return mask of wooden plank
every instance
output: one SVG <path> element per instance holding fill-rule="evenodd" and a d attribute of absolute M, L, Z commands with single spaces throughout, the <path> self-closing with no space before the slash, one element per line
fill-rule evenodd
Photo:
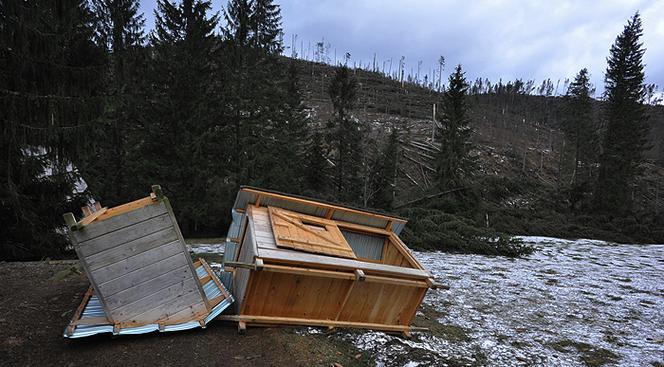
<path fill-rule="evenodd" d="M 424 269 L 422 265 L 417 261 L 408 248 L 396 234 L 392 233 L 390 235 L 390 240 L 395 244 L 397 249 L 409 260 L 410 264 L 416 268 L 420 269 Z"/>
<path fill-rule="evenodd" d="M 366 275 L 364 281 L 372 283 L 384 283 L 388 284 L 410 286 L 420 288 L 429 288 L 429 284 L 425 281 L 421 281 L 402 279 L 387 277 L 380 276 Z"/>
<path fill-rule="evenodd" d="M 212 279 L 220 290 L 223 295 L 227 298 L 230 296 L 225 289 L 225 287 L 220 283 L 219 279 L 215 276 L 214 275 L 213 271 L 208 264 L 204 259 L 200 258 L 199 260 L 201 264 L 209 275 L 210 275 Z"/>
<path fill-rule="evenodd" d="M 173 226 L 173 224 L 167 214 L 162 215 L 148 219 L 149 220 L 127 225 L 120 229 L 102 235 L 76 245 L 84 256 L 86 258 L 94 254 L 137 239 Z M 85 231 L 78 231 L 72 233 L 81 233 Z"/>
<path fill-rule="evenodd" d="M 112 312 L 121 307 L 143 298 L 159 290 L 181 282 L 191 278 L 192 274 L 188 266 L 183 263 L 183 265 L 167 272 L 150 279 L 146 279 L 132 287 L 105 297 L 108 306 Z"/>
<path fill-rule="evenodd" d="M 322 208 L 338 210 L 380 219 L 385 220 L 392 220 L 401 223 L 406 223 L 406 221 L 400 218 L 354 209 L 315 201 L 301 198 L 293 197 L 285 195 L 263 191 L 245 187 L 241 189 L 246 192 L 267 197 L 277 198 L 289 201 Z"/>
<path fill-rule="evenodd" d="M 76 243 L 80 243 L 102 235 L 149 219 L 166 213 L 167 211 L 165 206 L 161 203 L 155 203 L 154 205 L 150 205 L 128 212 L 121 216 L 115 216 L 109 219 L 103 220 L 103 221 L 99 218 L 95 221 L 81 230 L 72 232 L 71 234 Z M 106 215 L 112 208 L 106 211 Z"/>
<path fill-rule="evenodd" d="M 155 199 L 150 196 L 143 198 L 111 208 L 98 218 L 101 221 L 107 220 L 113 217 L 151 205 L 156 203 Z"/>
<path fill-rule="evenodd" d="M 85 259 L 91 270 L 95 270 L 101 267 L 107 266 L 119 261 L 123 260 L 149 250 L 177 240 L 177 236 L 173 227 L 168 227 L 159 231 L 137 239 L 105 250 L 94 254 Z"/>
<path fill-rule="evenodd" d="M 287 325 L 324 326 L 347 328 L 356 328 L 380 330 L 397 332 L 408 331 L 414 331 L 427 330 L 426 328 L 422 328 L 399 325 L 391 325 L 371 323 L 338 321 L 336 320 L 323 320 L 281 317 L 241 315 L 237 318 L 242 322 L 251 324 L 252 323 L 268 323 L 280 325 L 284 324 Z"/>
<path fill-rule="evenodd" d="M 180 310 L 200 301 L 200 296 L 194 279 L 190 278 L 156 291 L 147 296 L 135 301 L 121 306 L 113 310 L 114 319 L 116 323 L 129 321 L 134 323 L 149 322 L 153 322 L 161 319 Z M 157 310 L 158 315 L 151 314 L 147 315 L 147 313 Z"/>
<path fill-rule="evenodd" d="M 173 256 L 178 255 L 182 265 L 186 264 L 185 254 L 180 250 L 179 241 L 174 241 L 138 254 L 123 260 L 119 261 L 107 266 L 92 271 L 92 275 L 100 285 L 132 272 L 137 271 L 134 275 L 143 279 L 155 277 L 160 274 L 145 271 L 143 268 L 158 261 L 164 260 Z"/>
<path fill-rule="evenodd" d="M 99 290 L 108 297 L 121 291 L 127 289 L 134 287 L 150 279 L 139 276 L 138 272 L 126 274 L 99 285 Z M 158 275 L 166 273 L 174 269 L 176 269 L 186 264 L 184 259 L 182 257 L 188 255 L 182 254 L 177 254 L 163 260 L 151 263 L 140 270 L 148 274 L 153 274 Z"/>
<path fill-rule="evenodd" d="M 189 256 L 188 250 L 183 236 L 179 227 L 174 213 L 169 201 L 167 197 L 163 196 L 160 185 L 153 185 L 152 187 L 153 191 L 157 196 L 164 204 L 167 210 L 167 212 L 176 231 L 176 233 L 179 239 L 179 243 L 182 253 L 186 255 L 185 259 L 194 275 L 196 273 L 191 256 Z M 202 285 L 196 280 L 195 284 L 198 290 L 199 296 L 202 301 L 206 299 L 204 290 Z"/>
<path fill-rule="evenodd" d="M 351 280 L 355 280 L 355 275 L 352 273 L 348 273 L 335 271 L 314 269 L 308 268 L 301 268 L 289 266 L 285 266 L 269 264 L 265 264 L 263 267 L 263 271 L 301 275 L 319 277 L 341 279 Z"/>
<path fill-rule="evenodd" d="M 395 266 L 360 261 L 349 259 L 318 255 L 291 251 L 279 250 L 261 249 L 260 256 L 265 260 L 270 260 L 292 264 L 308 265 L 312 264 L 340 269 L 352 269 L 350 270 L 360 269 L 367 271 L 400 276 L 402 277 L 424 279 L 431 277 L 431 274 L 425 270 L 399 267 Z"/>
<path fill-rule="evenodd" d="M 91 285 L 85 293 L 81 302 L 74 313 L 72 317 L 72 323 L 70 323 L 66 329 L 67 335 L 71 336 L 74 330 L 75 326 L 74 322 L 78 321 L 81 315 L 88 303 L 90 298 L 94 294 L 94 290 Z"/>
<path fill-rule="evenodd" d="M 356 258 L 355 254 L 342 235 L 334 221 L 324 219 L 317 217 L 302 214 L 274 207 L 268 207 L 269 216 L 277 246 L 292 248 L 303 251 L 333 255 L 352 258 Z M 311 225 L 319 226 L 320 230 L 308 227 Z"/>
<path fill-rule="evenodd" d="M 101 209 L 82 219 L 78 224 L 79 229 L 91 223 L 100 216 L 104 214 L 108 209 L 109 208 L 101 208 Z"/>

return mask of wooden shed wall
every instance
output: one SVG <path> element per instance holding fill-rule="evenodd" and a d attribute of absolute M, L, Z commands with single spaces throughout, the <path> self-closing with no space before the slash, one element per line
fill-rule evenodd
<path fill-rule="evenodd" d="M 132 325 L 139 325 L 158 322 L 165 324 L 181 322 L 205 314 L 207 310 L 202 291 L 193 270 L 193 266 L 172 213 L 166 201 L 159 201 L 152 204 L 103 220 L 95 221 L 78 231 L 73 231 L 71 235 L 75 249 L 109 317 L 115 324 Z"/>
<path fill-rule="evenodd" d="M 427 288 L 403 285 L 382 283 L 373 283 L 354 280 L 279 273 L 266 271 L 252 271 L 244 303 L 240 313 L 241 316 L 263 316 L 321 320 L 330 320 L 388 325 L 409 325 L 425 293 Z"/>

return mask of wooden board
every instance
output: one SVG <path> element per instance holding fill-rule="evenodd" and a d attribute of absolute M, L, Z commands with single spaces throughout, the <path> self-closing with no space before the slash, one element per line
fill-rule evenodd
<path fill-rule="evenodd" d="M 80 229 L 70 233 L 74 247 L 110 321 L 121 326 L 138 326 L 152 323 L 169 324 L 186 321 L 188 317 L 200 317 L 208 312 L 203 289 L 199 281 L 168 200 L 162 196 L 152 196 L 106 210 Z"/>
<path fill-rule="evenodd" d="M 259 249 L 259 256 L 264 259 L 270 259 L 273 263 L 296 264 L 311 266 L 315 266 L 319 268 L 340 270 L 345 269 L 361 269 L 367 272 L 382 274 L 393 275 L 406 278 L 425 279 L 432 277 L 428 271 L 419 269 L 407 268 L 369 262 L 311 254 L 282 250 Z"/>
<path fill-rule="evenodd" d="M 284 247 L 313 253 L 317 253 L 340 257 L 357 258 L 348 244 L 334 221 L 306 215 L 269 206 L 268 210 L 274 236 L 277 247 Z"/>
<path fill-rule="evenodd" d="M 265 271 L 251 271 L 250 281 L 240 315 L 294 318 L 316 320 L 335 320 L 354 323 L 370 323 L 384 325 L 408 326 L 428 287 L 425 282 L 369 276 L 363 281 L 356 277 L 350 278 L 341 273 L 337 274 L 298 272 L 281 268 L 272 269 L 273 265 L 265 265 Z"/>

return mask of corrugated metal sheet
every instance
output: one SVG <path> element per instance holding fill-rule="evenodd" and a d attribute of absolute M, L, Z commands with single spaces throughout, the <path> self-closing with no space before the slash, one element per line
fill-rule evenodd
<path fill-rule="evenodd" d="M 129 335 L 142 334 L 157 331 L 165 332 L 186 330 L 202 326 L 197 320 L 165 326 L 161 331 L 158 324 L 150 324 L 137 327 L 121 328 L 116 334 L 112 324 L 85 325 L 77 325 L 69 336 L 66 329 L 63 335 L 66 338 L 80 338 L 94 335 L 102 333 L 112 333 L 115 335 Z M 93 294 L 89 299 L 80 317 L 82 319 L 93 317 L 107 317 L 97 296 Z M 214 307 L 204 320 L 204 325 L 206 325 L 231 305 L 235 301 L 229 293 L 229 297 L 225 299 Z M 213 299 L 221 295 L 222 291 L 214 280 L 215 279 L 211 279 L 203 285 L 204 292 L 208 300 Z M 199 279 L 203 278 L 208 274 L 203 266 L 197 266 L 196 272 Z M 212 273 L 211 276 L 218 279 L 217 274 Z"/>
<path fill-rule="evenodd" d="M 359 233 L 346 231 L 342 230 L 341 232 L 357 257 L 374 260 L 382 260 L 382 254 L 385 239 L 382 237 Z"/>
<path fill-rule="evenodd" d="M 232 222 L 228 230 L 227 234 L 227 238 L 232 239 L 232 238 L 236 238 L 240 236 L 242 224 L 243 224 L 244 214 L 238 212 L 234 209 L 233 208 L 231 215 L 232 213 Z"/>

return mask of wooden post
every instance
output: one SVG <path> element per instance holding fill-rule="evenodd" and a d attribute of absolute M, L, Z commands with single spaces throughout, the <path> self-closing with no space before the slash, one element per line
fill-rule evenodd
<path fill-rule="evenodd" d="M 77 222 L 73 213 L 69 212 L 64 214 L 63 213 L 63 217 L 65 222 L 67 226 L 70 230 L 76 230 L 77 224 Z"/>
<path fill-rule="evenodd" d="M 164 195 L 162 189 L 160 185 L 152 185 L 151 187 L 152 191 L 156 196 L 158 200 L 160 200 L 164 198 Z"/>

